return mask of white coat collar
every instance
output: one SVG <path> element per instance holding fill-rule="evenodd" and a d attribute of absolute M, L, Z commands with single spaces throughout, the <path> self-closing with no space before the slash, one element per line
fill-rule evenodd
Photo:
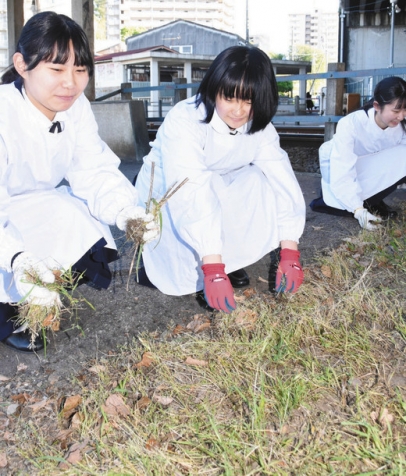
<path fill-rule="evenodd" d="M 220 133 L 221 134 L 230 134 L 230 129 L 226 123 L 220 118 L 216 110 L 214 110 L 213 116 L 210 122 L 210 124 L 216 132 Z M 236 132 L 241 134 L 246 133 L 252 121 L 248 121 L 248 122 L 236 129 L 235 130 Z"/>
<path fill-rule="evenodd" d="M 22 86 L 21 92 L 24 99 L 34 115 L 38 118 L 38 121 L 42 124 L 48 129 L 52 126 L 53 122 L 57 121 L 62 122 L 66 120 L 66 111 L 57 112 L 53 121 L 51 121 L 33 104 L 27 95 L 24 86 Z"/>

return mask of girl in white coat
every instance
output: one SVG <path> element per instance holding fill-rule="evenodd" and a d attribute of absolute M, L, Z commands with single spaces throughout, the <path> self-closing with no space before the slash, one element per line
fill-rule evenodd
<path fill-rule="evenodd" d="M 151 151 L 145 158 L 136 182 L 141 205 L 147 201 L 151 177 L 151 164 L 155 163 L 153 196 L 158 199 L 175 183 L 189 179 L 170 199 L 163 209 L 163 230 L 158 246 L 145 245 L 143 254 L 145 277 L 164 294 L 183 295 L 203 290 L 209 307 L 229 312 L 236 307 L 232 287 L 249 284 L 249 278 L 242 268 L 256 262 L 272 250 L 281 247 L 280 262 L 276 283 L 277 291 L 296 292 L 304 277 L 299 261 L 298 243 L 305 224 L 305 209 L 303 195 L 294 174 L 287 153 L 280 148 L 278 135 L 270 121 L 276 112 L 278 101 L 277 86 L 271 62 L 267 55 L 256 47 L 235 46 L 225 50 L 217 56 L 203 79 L 195 97 L 180 102 L 171 109 L 159 129 Z"/>
<path fill-rule="evenodd" d="M 363 228 L 372 230 L 376 228 L 375 222 L 397 216 L 397 212 L 389 207 L 383 200 L 401 184 L 406 182 L 406 82 L 400 77 L 389 77 L 380 81 L 376 86 L 373 97 L 362 109 L 340 119 L 333 139 L 323 144 L 319 150 L 322 196 L 312 202 L 309 206 L 315 211 L 344 216 L 354 216 Z"/>
<path fill-rule="evenodd" d="M 13 59 L 13 65 L 3 76 L 0 92 L 0 340 L 9 347 L 26 352 L 42 349 L 43 345 L 41 337 L 36 338 L 34 347 L 30 346 L 32 336 L 26 331 L 20 332 L 14 327 L 18 310 L 15 304 L 23 300 L 50 307 L 59 299 L 58 294 L 50 291 L 43 286 L 29 284 L 24 277 L 25 270 L 35 269 L 44 282 L 52 282 L 54 278 L 53 269 L 71 270 L 83 274 L 82 281 L 92 283 L 99 288 L 107 288 L 111 279 L 108 263 L 117 259 L 117 250 L 108 225 L 116 225 L 124 231 L 127 218 L 145 217 L 152 229 L 145 238 L 152 239 L 158 235 L 158 228 L 145 213 L 145 208 L 137 206 L 138 199 L 136 190 L 118 169 L 120 160 L 99 137 L 96 122 L 89 103 L 83 92 L 93 71 L 93 59 L 85 33 L 72 19 L 52 12 L 43 12 L 32 17 L 23 28 Z M 70 186 L 57 187 L 64 178 Z"/>

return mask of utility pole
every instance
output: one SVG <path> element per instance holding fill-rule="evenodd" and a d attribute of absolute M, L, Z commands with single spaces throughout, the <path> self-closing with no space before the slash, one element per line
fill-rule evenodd
<path fill-rule="evenodd" d="M 246 0 L 246 43 L 247 45 L 250 43 L 249 32 L 249 0 Z"/>

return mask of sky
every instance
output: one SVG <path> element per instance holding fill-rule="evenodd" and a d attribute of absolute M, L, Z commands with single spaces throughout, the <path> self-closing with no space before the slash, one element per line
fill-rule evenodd
<path fill-rule="evenodd" d="M 249 30 L 250 36 L 263 33 L 269 37 L 269 51 L 275 53 L 280 53 L 287 54 L 289 48 L 288 37 L 288 15 L 292 13 L 311 13 L 316 9 L 327 11 L 338 11 L 339 7 L 339 0 L 248 0 L 249 12 Z M 246 34 L 245 12 L 246 12 L 246 0 L 236 0 L 236 17 L 238 20 L 236 33 L 245 38 Z"/>

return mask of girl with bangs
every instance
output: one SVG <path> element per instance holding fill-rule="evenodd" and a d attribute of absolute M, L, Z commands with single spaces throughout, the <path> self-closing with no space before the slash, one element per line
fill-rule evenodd
<path fill-rule="evenodd" d="M 151 176 L 151 164 L 155 163 L 153 197 L 159 198 L 174 184 L 189 179 L 171 198 L 163 209 L 162 232 L 159 246 L 147 245 L 142 252 L 144 265 L 139 274 L 139 283 L 155 287 L 166 294 L 178 296 L 203 291 L 207 304 L 212 308 L 231 313 L 236 305 L 232 288 L 249 285 L 249 277 L 244 268 L 256 262 L 272 251 L 281 248 L 279 266 L 277 274 L 270 286 L 278 292 L 296 292 L 303 280 L 303 274 L 299 260 L 298 241 L 304 230 L 305 210 L 303 196 L 286 153 L 280 148 L 278 136 L 271 122 L 278 105 L 277 85 L 270 58 L 258 48 L 246 46 L 234 46 L 223 51 L 214 60 L 202 81 L 195 97 L 180 102 L 171 109 L 159 129 L 151 150 L 145 158 L 135 185 L 139 193 L 140 205 L 148 200 Z"/>
<path fill-rule="evenodd" d="M 376 85 L 373 97 L 360 109 L 339 120 L 334 138 L 324 143 L 319 150 L 322 195 L 309 205 L 314 211 L 336 215 L 355 217 L 363 229 L 374 230 L 382 219 L 396 218 L 397 212 L 382 200 L 389 195 L 400 185 L 406 182 L 406 83 L 401 77 L 387 77 Z"/>
<path fill-rule="evenodd" d="M 29 331 L 17 325 L 18 303 L 26 302 L 51 308 L 59 299 L 59 295 L 43 286 L 27 283 L 25 271 L 35 272 L 44 284 L 55 281 L 54 270 L 70 270 L 81 275 L 81 282 L 86 282 L 100 289 L 108 287 L 112 277 L 108 264 L 118 258 L 115 244 L 108 225 L 116 225 L 124 231 L 127 219 L 143 217 L 149 223 L 148 240 L 157 237 L 159 229 L 152 216 L 145 214 L 145 207 L 137 206 L 138 198 L 135 188 L 118 169 L 120 160 L 99 137 L 96 122 L 89 102 L 83 93 L 93 72 L 93 59 L 86 36 L 81 27 L 68 17 L 51 12 L 42 12 L 32 17 L 23 28 L 13 59 L 13 66 L 3 75 L 0 92 L 0 341 L 11 348 L 25 352 L 39 351 L 45 345 L 40 335 L 32 346 Z M 58 186 L 65 179 L 70 185 Z"/>

